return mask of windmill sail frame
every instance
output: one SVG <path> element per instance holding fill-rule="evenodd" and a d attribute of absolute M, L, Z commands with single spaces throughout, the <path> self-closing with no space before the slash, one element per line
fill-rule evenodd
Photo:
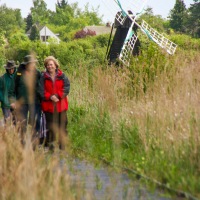
<path fill-rule="evenodd" d="M 121 50 L 118 56 L 118 58 L 124 65 L 129 66 L 131 56 L 135 46 L 138 39 L 136 32 L 132 29 L 136 26 L 141 29 L 144 34 L 151 40 L 155 42 L 157 45 L 166 50 L 166 52 L 172 55 L 175 53 L 177 45 L 168 39 L 163 35 L 159 33 L 154 29 L 146 22 L 143 19 L 141 25 L 136 22 L 136 20 L 142 12 L 148 0 L 135 0 L 134 3 L 139 3 L 135 6 L 138 6 L 136 11 L 130 11 L 132 10 L 125 11 L 122 7 L 122 3 L 118 0 L 114 0 L 117 4 L 121 10 L 121 11 L 117 12 L 116 16 L 115 17 L 115 23 L 116 21 L 122 26 L 126 23 L 127 19 L 129 19 L 131 24 L 122 45 Z"/>

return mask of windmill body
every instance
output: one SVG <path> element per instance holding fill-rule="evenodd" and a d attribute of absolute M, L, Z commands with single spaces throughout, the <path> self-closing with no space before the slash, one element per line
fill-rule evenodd
<path fill-rule="evenodd" d="M 126 38 L 131 26 L 132 26 L 132 21 L 128 17 L 124 20 L 123 24 L 119 23 L 119 22 L 115 17 L 115 21 L 113 25 L 116 30 L 115 33 L 113 40 L 108 53 L 107 58 L 110 62 L 111 63 L 116 63 L 116 62 L 119 57 L 124 44 Z M 131 52 L 132 55 L 138 55 L 139 51 L 139 47 L 140 45 L 139 38 L 136 42 L 136 44 L 134 50 L 132 51 Z M 138 28 L 135 24 L 132 28 L 135 34 Z"/>

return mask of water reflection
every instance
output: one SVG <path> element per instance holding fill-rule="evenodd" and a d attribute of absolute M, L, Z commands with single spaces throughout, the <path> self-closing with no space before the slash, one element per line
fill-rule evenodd
<path fill-rule="evenodd" d="M 160 192 L 156 191 L 150 191 L 140 184 L 140 181 L 136 180 L 133 180 L 128 177 L 126 173 L 119 173 L 112 171 L 108 168 L 100 167 L 96 167 L 90 163 L 78 159 L 74 159 L 67 163 L 66 160 L 62 160 L 61 163 L 63 170 L 66 170 L 69 175 L 71 179 L 72 184 L 81 187 L 85 192 L 85 196 L 82 197 L 82 200 L 90 199 L 95 200 L 153 200 L 168 200 L 172 198 L 164 197 Z M 90 194 L 90 197 L 87 195 Z"/>

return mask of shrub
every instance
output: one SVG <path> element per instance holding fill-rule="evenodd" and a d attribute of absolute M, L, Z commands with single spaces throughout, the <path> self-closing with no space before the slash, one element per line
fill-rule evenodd
<path fill-rule="evenodd" d="M 95 36 L 96 34 L 96 32 L 89 29 L 83 29 L 80 31 L 76 32 L 74 37 L 75 39 L 84 38 L 88 36 Z"/>

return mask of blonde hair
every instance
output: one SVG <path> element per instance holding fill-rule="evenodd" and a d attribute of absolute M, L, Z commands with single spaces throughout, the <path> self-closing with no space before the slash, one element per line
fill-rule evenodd
<path fill-rule="evenodd" d="M 49 61 L 53 61 L 56 66 L 57 69 L 60 65 L 59 66 L 59 61 L 53 56 L 47 56 L 49 57 L 45 58 L 44 63 L 44 65 L 46 68 Z"/>

